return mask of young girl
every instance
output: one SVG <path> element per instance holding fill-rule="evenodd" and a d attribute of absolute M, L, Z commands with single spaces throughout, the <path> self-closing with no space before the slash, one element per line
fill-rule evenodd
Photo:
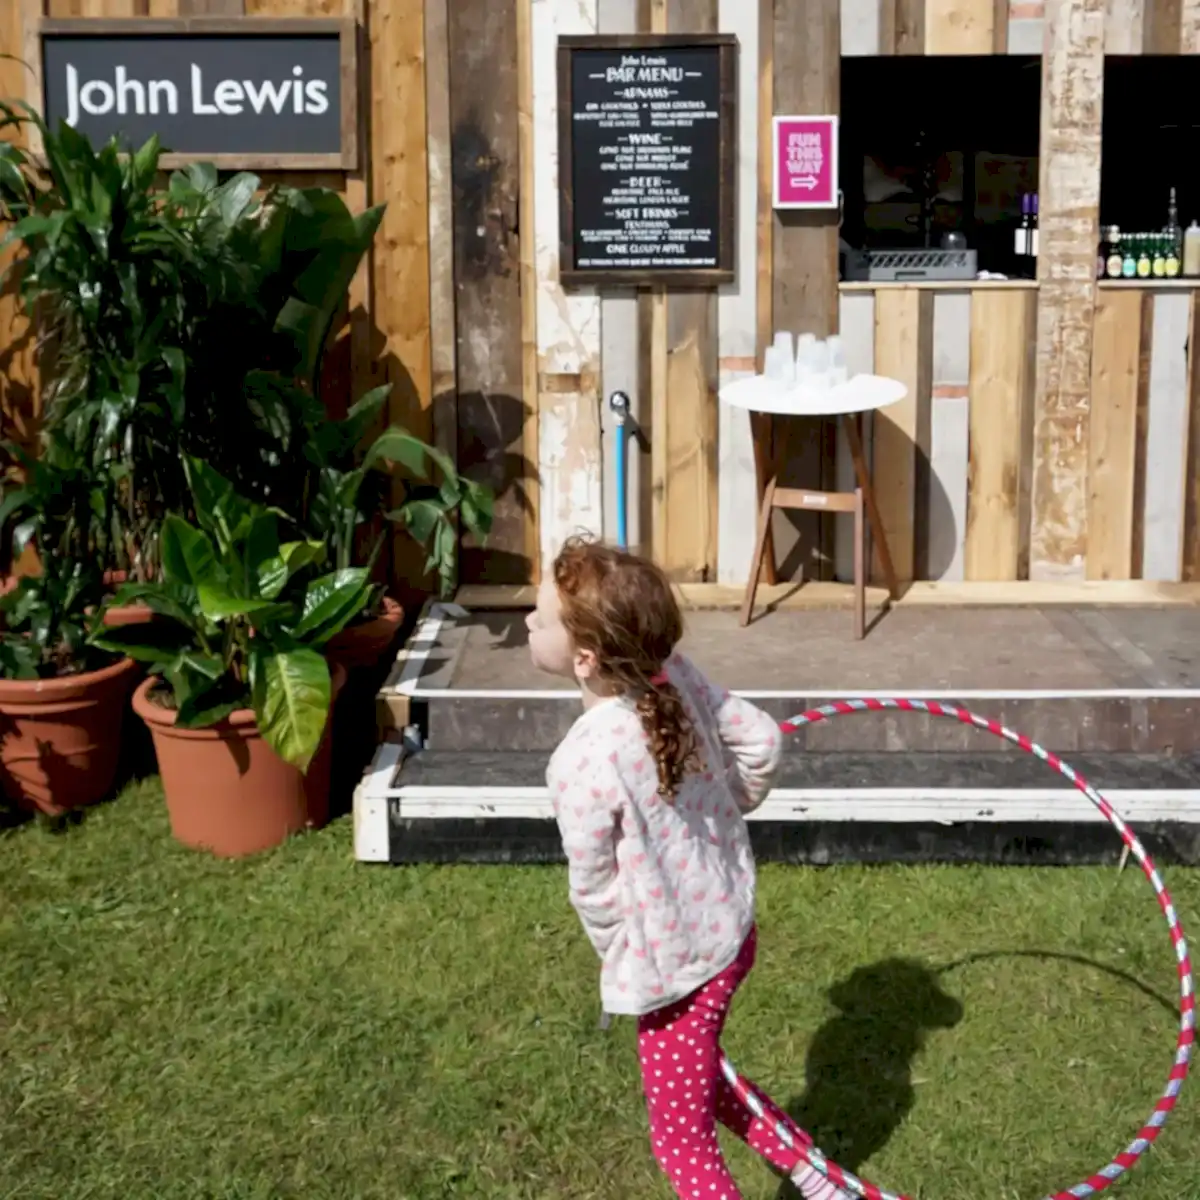
<path fill-rule="evenodd" d="M 765 800 L 780 759 L 779 727 L 767 714 L 712 684 L 675 649 L 683 633 L 681 614 L 665 575 L 647 560 L 583 539 L 571 539 L 562 550 L 528 620 L 531 656 L 537 668 L 578 682 L 584 711 L 553 755 L 546 776 L 568 861 L 571 901 L 602 962 L 601 992 L 605 1013 L 637 1015 L 639 1055 L 654 1154 L 680 1199 L 741 1200 L 719 1149 L 715 1125 L 719 1120 L 793 1180 L 807 1200 L 852 1200 L 782 1144 L 771 1125 L 753 1118 L 721 1075 L 719 1039 L 734 992 L 753 966 L 755 954 L 755 868 L 744 817 Z"/>

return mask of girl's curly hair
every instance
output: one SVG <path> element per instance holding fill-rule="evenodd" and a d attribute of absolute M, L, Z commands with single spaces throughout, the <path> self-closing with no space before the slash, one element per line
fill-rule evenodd
<path fill-rule="evenodd" d="M 683 622 L 679 606 L 664 572 L 651 561 L 583 536 L 568 539 L 553 563 L 553 577 L 561 599 L 563 624 L 576 648 L 590 650 L 596 657 L 599 678 L 633 699 L 657 766 L 660 795 L 673 799 L 686 774 L 703 769 L 697 735 L 676 687 L 664 678 L 664 665 L 683 635 Z"/>

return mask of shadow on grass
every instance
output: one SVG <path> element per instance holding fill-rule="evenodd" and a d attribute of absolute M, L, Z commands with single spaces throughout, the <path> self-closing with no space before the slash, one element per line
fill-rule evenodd
<path fill-rule="evenodd" d="M 954 1027 L 964 1016 L 961 1002 L 943 991 L 937 970 L 914 960 L 896 958 L 861 967 L 831 988 L 827 996 L 838 1011 L 815 1032 L 806 1058 L 806 1090 L 787 1105 L 787 1112 L 812 1135 L 817 1146 L 835 1161 L 855 1173 L 888 1142 L 916 1101 L 911 1066 L 928 1032 Z M 787 1181 L 778 1189 L 778 1200 L 790 1200 L 800 1193 Z"/>

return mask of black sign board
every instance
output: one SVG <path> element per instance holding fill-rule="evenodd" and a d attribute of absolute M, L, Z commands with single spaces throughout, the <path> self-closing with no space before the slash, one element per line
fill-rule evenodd
<path fill-rule="evenodd" d="M 563 36 L 558 43 L 561 220 L 560 276 L 563 284 L 647 284 L 691 286 L 725 283 L 734 278 L 735 112 L 737 39 L 732 35 L 675 35 Z"/>
<path fill-rule="evenodd" d="M 162 160 L 167 167 L 201 159 L 229 169 L 357 169 L 356 24 L 352 19 L 194 19 L 45 21 L 41 22 L 41 110 L 51 129 L 64 120 L 98 147 L 115 135 L 125 147 L 136 148 L 156 133 L 167 152 Z"/>

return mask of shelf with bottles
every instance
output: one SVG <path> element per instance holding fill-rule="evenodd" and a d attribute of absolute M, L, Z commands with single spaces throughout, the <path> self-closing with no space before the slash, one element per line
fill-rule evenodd
<path fill-rule="evenodd" d="M 1140 232 L 1113 225 L 1102 225 L 1097 255 L 1097 278 L 1106 283 L 1131 282 L 1150 285 L 1183 280 L 1186 287 L 1188 279 L 1200 285 L 1200 223 L 1194 220 L 1185 232 L 1179 224 L 1176 190 L 1173 186 L 1169 194 L 1166 224 L 1158 231 Z"/>

